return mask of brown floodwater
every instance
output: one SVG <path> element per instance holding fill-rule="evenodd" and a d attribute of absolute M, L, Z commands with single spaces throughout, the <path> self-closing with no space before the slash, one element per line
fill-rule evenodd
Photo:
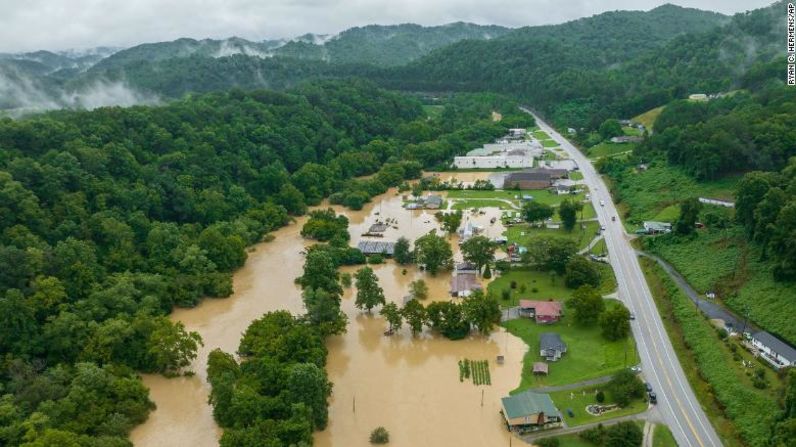
<path fill-rule="evenodd" d="M 500 399 L 519 383 L 523 357 L 527 347 L 521 340 L 500 329 L 488 336 L 474 335 L 466 340 L 452 341 L 426 333 L 413 338 L 406 327 L 392 336 L 385 336 L 386 324 L 376 313 L 368 315 L 353 307 L 354 288 L 345 291 L 341 308 L 349 317 L 347 333 L 330 339 L 327 371 L 334 386 L 329 408 L 330 426 L 315 435 L 316 446 L 367 446 L 369 432 L 379 425 L 389 430 L 393 446 L 484 446 L 509 445 L 509 436 L 499 415 Z M 170 317 L 202 335 L 204 343 L 193 366 L 196 376 L 169 379 L 153 375 L 143 376 L 157 407 L 146 422 L 132 430 L 131 439 L 137 447 L 171 446 L 216 447 L 222 431 L 212 419 L 212 408 L 207 402 L 209 387 L 206 380 L 207 353 L 216 348 L 235 353 L 243 332 L 252 321 L 268 311 L 286 309 L 296 314 L 304 312 L 299 290 L 292 280 L 301 274 L 303 263 L 302 251 L 309 243 L 299 235 L 303 218 L 275 232 L 273 241 L 255 246 L 246 263 L 234 276 L 234 295 L 225 299 L 207 299 L 193 309 L 177 309 Z M 392 189 L 359 211 L 334 208 L 349 217 L 352 243 L 356 243 L 373 222 L 390 218 L 391 224 L 384 238 L 391 241 L 402 235 L 412 240 L 438 227 L 432 212 L 403 210 L 401 196 Z M 405 268 L 391 262 L 373 267 L 388 300 L 401 304 L 411 281 L 422 278 L 429 286 L 429 301 L 450 299 L 448 293 L 450 272 L 432 277 L 410 266 Z M 459 382 L 458 359 L 489 360 L 492 386 L 475 386 L 470 381 Z M 500 214 L 498 210 L 489 208 L 484 215 L 467 214 L 469 219 L 482 226 L 488 236 L 495 237 L 504 231 L 500 223 L 490 224 L 489 219 Z M 497 354 L 506 357 L 503 365 L 496 365 Z M 486 177 L 478 173 L 464 181 Z M 346 267 L 343 271 L 354 272 L 356 268 Z M 456 248 L 457 236 L 450 240 Z"/>

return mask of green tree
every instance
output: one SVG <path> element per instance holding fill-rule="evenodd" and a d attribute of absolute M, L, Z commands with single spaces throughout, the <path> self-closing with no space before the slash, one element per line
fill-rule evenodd
<path fill-rule="evenodd" d="M 584 285 L 589 285 L 594 287 L 598 287 L 600 283 L 600 272 L 591 261 L 582 256 L 572 256 L 565 266 L 565 283 L 568 288 L 576 289 Z"/>
<path fill-rule="evenodd" d="M 462 211 L 460 210 L 446 213 L 442 212 L 437 212 L 436 217 L 441 223 L 442 228 L 449 236 L 456 232 L 461 224 L 462 218 Z"/>
<path fill-rule="evenodd" d="M 642 398 L 645 392 L 645 387 L 637 375 L 628 369 L 624 369 L 616 373 L 606 387 L 612 397 L 617 404 L 623 407 L 627 406 L 632 400 Z"/>
<path fill-rule="evenodd" d="M 322 334 L 327 335 L 334 335 L 343 333 L 346 329 L 347 317 L 340 309 L 340 297 L 321 288 L 315 289 L 305 287 L 302 296 L 307 311 L 306 317 L 310 323 L 317 326 Z"/>
<path fill-rule="evenodd" d="M 316 429 L 321 430 L 325 428 L 328 422 L 328 417 L 327 400 L 331 393 L 331 384 L 328 380 L 325 372 L 323 368 L 311 363 L 298 363 L 288 368 L 286 389 L 288 396 L 288 402 L 293 403 L 304 403 L 311 411 L 313 424 Z"/>
<path fill-rule="evenodd" d="M 566 199 L 560 203 L 558 210 L 559 216 L 566 231 L 572 231 L 577 223 L 577 213 L 583 208 L 583 204 L 574 200 Z"/>
<path fill-rule="evenodd" d="M 419 238 L 415 242 L 415 260 L 417 264 L 423 267 L 430 273 L 434 275 L 441 270 L 451 268 L 453 262 L 452 257 L 452 250 L 448 241 L 441 237 L 436 235 L 436 233 L 433 229 L 431 232 Z"/>
<path fill-rule="evenodd" d="M 409 286 L 410 292 L 413 298 L 421 300 L 427 299 L 429 290 L 427 283 L 422 279 L 418 279 L 411 282 Z"/>
<path fill-rule="evenodd" d="M 380 426 L 373 430 L 370 435 L 369 440 L 371 444 L 385 444 L 389 443 L 389 432 L 385 428 Z"/>
<path fill-rule="evenodd" d="M 606 446 L 627 447 L 641 447 L 643 440 L 643 433 L 641 428 L 635 423 L 631 421 L 625 421 L 611 426 L 606 430 L 605 443 Z"/>
<path fill-rule="evenodd" d="M 526 221 L 533 223 L 543 221 L 553 216 L 553 208 L 549 205 L 534 201 L 529 201 L 523 205 L 522 212 Z"/>
<path fill-rule="evenodd" d="M 184 325 L 180 322 L 172 323 L 167 317 L 159 317 L 156 321 L 154 329 L 149 336 L 147 351 L 154 359 L 156 370 L 169 374 L 176 374 L 182 369 L 189 366 L 197 356 L 198 347 L 204 345 L 200 336 L 196 331 L 186 331 Z"/>
<path fill-rule="evenodd" d="M 680 215 L 675 224 L 674 229 L 677 234 L 686 235 L 693 233 L 696 227 L 695 225 L 697 221 L 702 205 L 696 198 L 691 198 L 682 202 L 680 206 Z"/>
<path fill-rule="evenodd" d="M 495 245 L 489 238 L 479 235 L 470 238 L 461 244 L 461 251 L 465 260 L 476 265 L 477 270 L 480 272 L 483 267 L 488 265 L 494 261 L 495 257 L 494 253 L 496 249 Z"/>
<path fill-rule="evenodd" d="M 416 335 L 421 332 L 426 321 L 426 316 L 425 307 L 416 300 L 410 300 L 405 304 L 401 310 L 401 315 L 410 328 L 413 335 Z"/>
<path fill-rule="evenodd" d="M 299 282 L 303 288 L 322 289 L 333 294 L 338 296 L 342 294 L 342 288 L 339 283 L 339 275 L 337 271 L 337 267 L 330 253 L 325 250 L 310 250 L 307 254 L 305 260 L 303 275 L 299 278 Z"/>
<path fill-rule="evenodd" d="M 410 264 L 414 260 L 410 248 L 410 244 L 409 240 L 404 237 L 399 237 L 394 247 L 394 251 L 393 256 L 396 262 L 402 265 Z"/>
<path fill-rule="evenodd" d="M 385 303 L 385 299 L 383 290 L 378 283 L 378 279 L 370 267 L 364 267 L 355 273 L 355 283 L 357 290 L 355 302 L 356 307 L 370 312 L 373 307 Z"/>
<path fill-rule="evenodd" d="M 384 305 L 380 311 L 380 315 L 383 316 L 389 325 L 389 333 L 392 334 L 396 330 L 400 329 L 403 321 L 400 309 L 398 307 L 395 303 L 391 302 Z"/>
<path fill-rule="evenodd" d="M 501 311 L 498 302 L 493 298 L 480 291 L 476 291 L 469 296 L 464 298 L 462 302 L 462 308 L 465 320 L 471 324 L 480 332 L 485 335 L 489 334 L 493 329 L 501 320 Z"/>
<path fill-rule="evenodd" d="M 620 136 L 624 134 L 621 125 L 618 120 L 614 119 L 608 119 L 603 122 L 599 127 L 598 131 L 600 135 L 603 139 L 609 139 L 613 137 Z"/>
<path fill-rule="evenodd" d="M 567 307 L 573 309 L 574 320 L 579 324 L 584 325 L 592 325 L 598 322 L 605 307 L 604 301 L 597 290 L 593 286 L 587 285 L 583 285 L 574 292 L 571 299 L 567 301 Z"/>
<path fill-rule="evenodd" d="M 602 330 L 602 334 L 607 340 L 614 341 L 626 338 L 630 332 L 630 313 L 628 309 L 622 305 L 616 305 L 604 311 L 600 316 L 599 322 Z"/>

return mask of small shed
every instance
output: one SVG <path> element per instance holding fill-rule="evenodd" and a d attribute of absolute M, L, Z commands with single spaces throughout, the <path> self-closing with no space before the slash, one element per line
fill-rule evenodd
<path fill-rule="evenodd" d="M 424 202 L 425 204 L 425 208 L 430 209 L 437 209 L 441 208 L 442 204 L 443 201 L 441 196 L 437 195 L 431 195 L 426 198 Z"/>
<path fill-rule="evenodd" d="M 560 301 L 551 301 L 519 300 L 519 315 L 525 317 L 535 319 L 538 324 L 545 324 L 557 322 L 562 315 L 562 306 Z"/>
<path fill-rule="evenodd" d="M 479 283 L 475 274 L 471 273 L 458 273 L 451 278 L 450 293 L 453 297 L 464 297 L 468 296 L 475 290 L 481 290 L 482 286 Z"/>
<path fill-rule="evenodd" d="M 534 375 L 547 375 L 549 371 L 549 367 L 547 363 L 543 362 L 536 362 L 533 364 L 533 368 L 532 370 Z"/>

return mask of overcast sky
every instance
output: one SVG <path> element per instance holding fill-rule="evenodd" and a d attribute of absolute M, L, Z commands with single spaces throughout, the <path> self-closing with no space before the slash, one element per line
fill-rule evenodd
<path fill-rule="evenodd" d="M 181 37 L 204 38 L 219 38 L 237 36 L 253 40 L 292 37 L 310 32 L 318 34 L 335 33 L 350 27 L 371 24 L 419 23 L 425 25 L 435 25 L 458 21 L 502 25 L 511 27 L 556 23 L 617 9 L 650 9 L 666 2 L 657 0 L 301 0 L 0 0 L 0 52 L 13 52 L 43 49 L 56 50 L 102 46 L 132 46 L 140 43 L 172 40 Z M 678 0 L 676 4 L 729 14 L 768 5 L 774 0 Z"/>

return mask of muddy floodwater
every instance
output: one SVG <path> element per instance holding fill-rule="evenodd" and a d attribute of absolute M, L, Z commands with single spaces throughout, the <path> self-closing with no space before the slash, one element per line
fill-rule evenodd
<path fill-rule="evenodd" d="M 334 386 L 329 408 L 330 420 L 327 429 L 314 435 L 317 446 L 369 446 L 368 435 L 377 425 L 388 428 L 393 446 L 486 446 L 509 445 L 509 436 L 499 414 L 500 399 L 519 384 L 523 356 L 527 348 L 523 342 L 500 328 L 488 336 L 474 335 L 466 340 L 452 341 L 426 333 L 413 338 L 406 327 L 391 337 L 385 336 L 386 324 L 381 317 L 362 313 L 353 306 L 354 289 L 348 289 L 343 296 L 342 309 L 350 318 L 346 334 L 330 338 L 327 371 Z M 196 376 L 171 379 L 150 375 L 144 376 L 144 382 L 150 389 L 150 398 L 158 405 L 147 421 L 131 433 L 132 442 L 138 447 L 175 446 L 208 447 L 217 445 L 222 432 L 212 419 L 212 408 L 207 402 L 209 390 L 205 372 L 208 353 L 216 348 L 235 353 L 244 329 L 267 311 L 286 309 L 295 314 L 303 313 L 300 290 L 292 281 L 302 273 L 303 259 L 301 252 L 310 242 L 303 240 L 299 234 L 304 218 L 275 232 L 273 241 L 254 246 L 246 263 L 234 276 L 234 295 L 225 299 L 206 299 L 197 308 L 176 310 L 170 317 L 202 335 L 204 343 L 193 366 Z M 376 220 L 391 220 L 384 240 L 394 240 L 401 236 L 413 240 L 438 226 L 431 212 L 404 210 L 400 196 L 392 190 L 376 199 L 361 211 L 334 208 L 349 217 L 353 245 Z M 428 301 L 448 300 L 449 272 L 433 278 L 411 267 L 405 268 L 390 262 L 373 267 L 388 300 L 401 304 L 411 281 L 422 278 L 430 285 Z M 459 382 L 458 359 L 489 360 L 492 386 L 476 386 L 470 381 Z M 497 209 L 487 209 L 485 214 L 467 214 L 466 220 L 481 226 L 487 236 L 494 237 L 504 231 L 499 223 L 490 224 L 491 218 L 500 215 Z M 468 181 L 488 177 L 481 173 L 465 173 Z M 497 365 L 495 359 L 499 355 L 505 356 L 505 364 Z M 341 269 L 353 273 L 357 268 Z M 455 236 L 450 241 L 457 247 Z"/>

